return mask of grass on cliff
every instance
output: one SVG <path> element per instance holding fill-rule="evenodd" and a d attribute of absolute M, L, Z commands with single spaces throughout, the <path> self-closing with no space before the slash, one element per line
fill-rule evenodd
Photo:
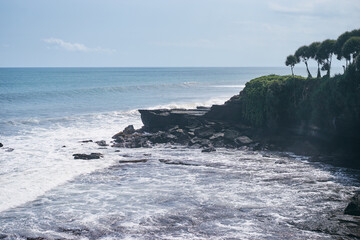
<path fill-rule="evenodd" d="M 348 124 L 358 127 L 360 123 L 360 72 L 355 70 L 355 68 L 350 68 L 342 75 L 337 75 L 331 78 L 325 77 L 319 79 L 313 78 L 305 78 L 298 76 L 284 76 L 272 75 L 260 77 L 249 81 L 244 89 L 240 94 L 239 98 L 241 105 L 241 118 L 253 126 L 271 128 L 291 126 L 296 124 L 303 123 L 307 125 L 313 125 L 322 128 L 330 128 L 334 126 L 334 121 L 340 119 L 344 120 Z"/>

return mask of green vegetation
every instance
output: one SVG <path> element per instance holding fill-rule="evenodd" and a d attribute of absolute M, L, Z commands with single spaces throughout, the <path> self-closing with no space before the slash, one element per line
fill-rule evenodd
<path fill-rule="evenodd" d="M 312 78 L 311 74 L 308 67 L 308 61 L 313 58 L 318 64 L 317 78 L 321 78 L 321 74 L 320 69 L 327 72 L 326 76 L 330 77 L 330 74 L 332 62 L 332 58 L 334 54 L 337 55 L 337 59 L 341 60 L 345 58 L 346 62 L 344 69 L 345 70 L 352 64 L 356 66 L 360 65 L 360 63 L 355 62 L 360 51 L 360 29 L 357 29 L 350 32 L 346 32 L 342 34 L 335 40 L 328 39 L 321 42 L 312 42 L 309 46 L 305 45 L 296 50 L 294 55 L 296 58 L 296 63 L 292 65 L 288 62 L 289 55 L 285 62 L 286 66 L 291 66 L 292 73 L 295 64 L 299 63 L 301 59 L 305 63 L 308 75 L 308 78 Z"/>
<path fill-rule="evenodd" d="M 240 104 L 241 108 L 241 119 L 251 125 L 257 127 L 272 129 L 299 126 L 315 127 L 323 131 L 328 132 L 349 131 L 345 134 L 350 134 L 360 133 L 360 37 L 354 35 L 360 33 L 360 29 L 345 33 L 340 36 L 337 41 L 328 39 L 322 42 L 315 42 L 307 46 L 300 47 L 294 54 L 287 57 L 285 64 L 291 67 L 292 75 L 284 76 L 270 75 L 254 79 L 247 83 L 237 100 Z M 343 74 L 330 77 L 330 72 L 333 53 L 337 55 L 339 59 L 345 58 L 347 62 L 346 70 Z M 294 76 L 293 69 L 295 65 L 300 62 L 300 58 L 305 63 L 308 73 L 308 78 Z M 317 60 L 318 68 L 317 78 L 313 78 L 308 68 L 308 61 L 311 59 Z M 320 69 L 327 71 L 325 76 L 321 77 Z"/>
<path fill-rule="evenodd" d="M 289 55 L 286 60 L 285 64 L 286 66 L 290 66 L 291 68 L 292 75 L 294 75 L 293 69 L 295 65 L 298 61 L 298 59 L 293 55 Z"/>
<path fill-rule="evenodd" d="M 358 131 L 360 130 L 360 71 L 356 71 L 355 66 L 351 66 L 344 75 L 338 75 L 332 78 L 324 77 L 320 79 L 312 78 L 308 79 L 298 76 L 284 76 L 270 75 L 254 79 L 247 83 L 246 86 L 239 96 L 242 112 L 242 119 L 252 126 L 266 128 L 290 127 L 303 124 L 310 126 L 316 126 L 327 131 L 333 131 L 335 122 L 346 122 L 347 126 Z"/>

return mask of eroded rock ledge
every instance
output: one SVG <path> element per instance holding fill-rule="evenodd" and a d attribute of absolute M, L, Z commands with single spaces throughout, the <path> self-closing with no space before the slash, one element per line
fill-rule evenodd
<path fill-rule="evenodd" d="M 244 147 L 254 149 L 260 149 L 260 142 L 255 141 L 250 137 L 254 135 L 251 128 L 241 124 L 231 124 L 227 122 L 213 119 L 206 116 L 210 109 L 203 107 L 199 107 L 196 109 L 177 109 L 139 110 L 144 126 L 140 129 L 135 130 L 132 125 L 129 126 L 122 131 L 113 136 L 115 143 L 112 147 L 126 147 L 130 148 L 149 147 L 155 144 L 164 143 L 179 144 L 196 148 L 203 148 L 204 153 L 214 151 L 218 148 L 239 148 Z"/>

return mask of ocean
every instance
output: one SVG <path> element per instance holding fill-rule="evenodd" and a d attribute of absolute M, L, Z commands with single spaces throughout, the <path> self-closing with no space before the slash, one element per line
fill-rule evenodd
<path fill-rule="evenodd" d="M 177 146 L 162 145 L 149 149 L 118 149 L 98 146 L 95 141 L 104 140 L 110 144 L 112 136 L 131 123 L 137 128 L 143 126 L 137 109 L 158 108 L 191 108 L 223 103 L 243 89 L 247 81 L 259 76 L 271 74 L 289 74 L 289 68 L 0 68 L 0 142 L 4 145 L 0 150 L 0 237 L 12 239 L 40 238 L 51 239 L 259 239 L 332 239 L 333 235 L 310 230 L 308 226 L 317 222 L 319 215 L 335 214 L 344 209 L 348 198 L 360 185 L 358 171 L 334 167 L 321 163 L 309 162 L 308 158 L 287 153 L 259 152 L 219 149 L 216 153 L 203 154 L 200 150 Z M 74 160 L 72 153 L 102 152 L 105 158 L 90 161 Z M 158 159 L 168 159 L 172 161 L 189 161 L 195 164 L 183 166 L 162 164 Z M 149 159 L 146 163 L 120 164 L 119 159 Z M 90 139 L 94 142 L 82 142 Z"/>

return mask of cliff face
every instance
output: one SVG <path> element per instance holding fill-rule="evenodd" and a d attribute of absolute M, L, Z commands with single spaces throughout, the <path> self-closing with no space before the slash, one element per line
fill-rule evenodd
<path fill-rule="evenodd" d="M 344 75 L 339 75 L 332 78 L 312 79 L 307 79 L 296 76 L 279 76 L 273 75 L 257 78 L 248 82 L 243 90 L 240 94 L 235 96 L 223 105 L 215 105 L 211 109 L 205 116 L 212 119 L 245 124 L 269 133 L 278 134 L 278 133 L 309 137 L 316 141 L 323 142 L 330 149 L 334 150 L 341 149 L 352 152 L 360 152 L 360 73 L 350 68 Z"/>

